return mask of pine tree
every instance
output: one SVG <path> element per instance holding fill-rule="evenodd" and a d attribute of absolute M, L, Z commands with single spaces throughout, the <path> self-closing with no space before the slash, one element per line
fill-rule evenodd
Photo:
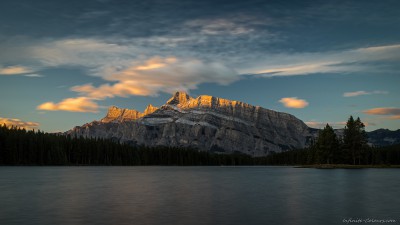
<path fill-rule="evenodd" d="M 334 162 L 334 157 L 339 151 L 339 142 L 337 137 L 332 127 L 328 124 L 327 124 L 325 128 L 319 132 L 319 135 L 316 144 L 317 162 L 320 163 L 325 163 L 329 164 Z"/>
<path fill-rule="evenodd" d="M 366 151 L 368 147 L 368 139 L 367 134 L 365 130 L 365 126 L 364 123 L 362 123 L 359 117 L 358 117 L 355 122 L 356 124 L 357 130 L 357 132 L 358 130 L 356 139 L 358 144 L 356 154 L 357 159 L 358 157 L 358 164 L 361 164 L 361 162 L 363 159 L 366 153 Z"/>
<path fill-rule="evenodd" d="M 351 115 L 347 122 L 346 126 L 344 130 L 344 135 L 343 139 L 344 151 L 347 155 L 348 157 L 347 159 L 353 163 L 355 165 L 358 160 L 358 164 L 361 164 L 361 161 L 367 148 L 367 136 L 365 130 L 365 126 L 358 117 L 355 121 Z"/>

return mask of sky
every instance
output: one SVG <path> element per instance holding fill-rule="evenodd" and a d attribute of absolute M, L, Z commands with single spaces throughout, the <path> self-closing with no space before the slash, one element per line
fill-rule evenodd
<path fill-rule="evenodd" d="M 135 109 L 143 112 L 148 103 L 159 107 L 166 102 L 175 91 L 186 91 L 193 97 L 208 95 L 241 101 L 269 109 L 292 114 L 312 127 L 320 128 L 328 123 L 336 128 L 343 128 L 350 115 L 361 118 L 369 131 L 381 128 L 396 130 L 400 128 L 400 2 L 396 0 L 335 1 L 325 0 L 284 1 L 254 0 L 239 1 L 206 0 L 202 1 L 162 0 L 131 1 L 125 0 L 69 0 L 2 0 L 0 7 L 0 123 L 51 132 L 65 131 L 82 124 L 103 118 L 109 106 Z"/>

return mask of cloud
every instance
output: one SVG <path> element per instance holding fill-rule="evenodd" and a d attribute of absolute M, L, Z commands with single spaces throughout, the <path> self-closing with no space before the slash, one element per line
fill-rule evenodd
<path fill-rule="evenodd" d="M 240 79 L 243 74 L 253 75 L 265 77 L 302 75 L 316 73 L 346 73 L 377 70 L 379 66 L 370 64 L 375 62 L 400 60 L 400 45 L 379 46 L 339 51 L 304 53 L 274 53 L 268 54 L 257 52 L 253 54 L 243 53 L 249 56 L 244 62 L 243 57 L 234 56 L 221 52 L 214 54 L 214 46 L 206 55 L 205 50 L 190 51 L 190 46 L 202 43 L 204 45 L 210 42 L 210 38 L 228 38 L 235 37 L 241 39 L 235 35 L 217 35 L 211 34 L 220 27 L 222 32 L 228 32 L 232 30 L 240 35 L 240 26 L 249 29 L 245 32 L 251 32 L 252 27 L 258 27 L 251 19 L 240 19 L 216 19 L 217 23 L 213 26 L 206 24 L 213 20 L 198 20 L 189 22 L 184 26 L 191 27 L 192 32 L 187 36 L 153 36 L 146 38 L 134 38 L 130 40 L 118 38 L 109 39 L 81 38 L 54 40 L 50 40 L 46 42 L 34 42 L 36 46 L 29 46 L 25 48 L 26 54 L 30 67 L 35 68 L 67 67 L 75 66 L 87 71 L 88 75 L 100 77 L 104 83 L 97 85 L 88 83 L 75 86 L 70 89 L 89 99 L 93 102 L 107 98 L 124 97 L 135 95 L 149 96 L 164 92 L 170 93 L 177 90 L 188 91 L 195 89 L 201 84 L 207 83 L 228 84 Z M 207 34 L 200 34 L 199 38 L 194 37 L 196 27 Z M 27 66 L 25 72 L 31 72 Z M 241 51 L 240 46 L 235 51 Z M 301 104 L 296 107 L 306 107 Z M 219 45 L 214 45 L 217 50 Z M 173 52 L 178 54 L 167 54 Z M 26 75 L 33 77 L 37 75 Z"/>
<path fill-rule="evenodd" d="M 265 77 L 282 76 L 303 75 L 310 74 L 318 72 L 320 73 L 333 72 L 338 72 L 341 70 L 338 68 L 333 68 L 332 65 L 339 63 L 337 62 L 322 62 L 320 63 L 312 63 L 300 65 L 291 65 L 287 67 L 284 67 L 268 69 L 256 72 L 258 73 L 256 74 L 264 74 Z"/>
<path fill-rule="evenodd" d="M 77 66 L 77 67 L 86 68 L 89 75 L 100 77 L 104 80 L 104 83 L 98 86 L 94 86 L 90 83 L 71 87 L 71 90 L 80 94 L 82 98 L 89 99 L 94 107 L 88 108 L 83 108 L 68 104 L 72 98 L 59 103 L 47 102 L 39 106 L 38 109 L 46 110 L 87 111 L 93 112 L 97 110 L 96 101 L 116 97 L 128 97 L 133 95 L 146 96 L 154 96 L 161 92 L 171 93 L 178 90 L 185 91 L 196 89 L 198 85 L 205 83 L 214 83 L 226 85 L 239 79 L 239 74 L 233 69 L 228 67 L 223 64 L 213 60 L 201 60 L 191 57 L 185 57 L 181 58 L 170 56 L 159 56 L 145 57 L 149 53 L 141 47 L 137 47 L 130 42 L 111 43 L 103 40 L 91 39 L 66 39 L 47 43 L 32 48 L 31 53 L 38 59 L 43 66 L 48 67 Z M 169 40 L 157 40 L 153 39 L 153 41 L 159 41 L 163 42 Z"/>
<path fill-rule="evenodd" d="M 68 98 L 58 103 L 48 102 L 46 102 L 38 106 L 37 107 L 38 110 L 55 111 L 61 111 L 80 112 L 91 112 L 95 113 L 98 112 L 99 107 L 96 102 L 92 101 L 90 98 L 84 97 L 78 97 L 76 98 Z"/>
<path fill-rule="evenodd" d="M 379 46 L 346 50 L 344 51 L 319 52 L 315 53 L 294 53 L 288 54 L 284 53 L 278 54 L 271 54 L 266 57 L 261 57 L 250 64 L 240 69 L 239 72 L 246 74 L 252 75 L 256 74 L 265 77 L 286 76 L 303 75 L 319 73 L 348 73 L 364 71 L 372 71 L 380 69 L 379 65 L 372 65 L 372 63 L 379 62 L 395 62 L 400 60 L 400 45 L 390 45 L 386 46 Z"/>
<path fill-rule="evenodd" d="M 108 76 L 107 70 L 111 67 L 122 69 L 130 65 L 132 61 L 142 61 L 162 53 L 167 54 L 172 52 L 182 54 L 176 58 L 195 58 L 202 61 L 214 61 L 218 59 L 221 64 L 228 65 L 234 69 L 240 74 L 257 75 L 264 77 L 303 75 L 319 73 L 344 73 L 382 71 L 384 66 L 382 63 L 377 66 L 376 62 L 395 62 L 400 61 L 400 44 L 395 45 L 377 46 L 339 51 L 317 52 L 271 53 L 267 54 L 258 52 L 249 53 L 244 49 L 220 49 L 221 46 L 212 45 L 212 49 L 207 49 L 208 55 L 200 49 L 190 49 L 192 45 L 202 46 L 211 41 L 208 36 L 191 34 L 183 36 L 154 36 L 146 38 L 136 38 L 131 40 L 117 39 L 112 40 L 87 38 L 66 39 L 51 41 L 27 48 L 31 49 L 26 54 L 40 61 L 42 65 L 47 67 L 68 66 L 78 66 L 89 68 L 91 75 L 102 76 Z M 207 33 L 222 32 L 228 32 L 241 33 L 237 26 L 251 27 L 251 22 L 246 22 L 224 19 L 214 20 L 195 20 L 185 23 L 191 33 L 197 27 Z M 243 57 L 238 57 L 234 55 L 227 57 L 225 51 L 240 51 L 244 50 L 247 60 L 243 62 Z M 250 28 L 243 28 L 243 33 L 251 32 Z M 232 37 L 224 35 L 224 39 Z M 391 68 L 384 67 L 385 71 Z"/>
<path fill-rule="evenodd" d="M 44 77 L 43 75 L 37 74 L 27 74 L 23 76 L 35 78 Z"/>
<path fill-rule="evenodd" d="M 343 93 L 343 97 L 353 97 L 365 95 L 382 94 L 388 94 L 388 92 L 387 91 L 383 91 L 375 90 L 377 91 L 373 91 L 369 92 L 367 91 L 363 91 L 347 92 Z"/>
<path fill-rule="evenodd" d="M 363 113 L 371 115 L 387 115 L 387 116 L 383 118 L 388 119 L 395 120 L 400 119 L 400 108 L 388 107 L 383 107 L 381 108 L 374 108 L 366 110 L 363 111 Z"/>
<path fill-rule="evenodd" d="M 254 51 L 250 54 L 247 50 L 240 47 L 225 49 L 219 45 L 212 45 L 209 49 L 207 43 L 212 41 L 209 36 L 217 38 L 216 35 L 210 35 L 200 34 L 196 36 L 196 28 L 200 29 L 207 33 L 220 32 L 228 32 L 241 33 L 237 27 L 245 27 L 249 33 L 253 27 L 257 26 L 255 18 L 244 18 L 237 19 L 233 18 L 193 20 L 184 24 L 189 34 L 173 36 L 154 36 L 143 38 L 123 39 L 119 38 L 107 39 L 85 38 L 65 39 L 49 41 L 26 47 L 22 55 L 26 55 L 31 60 L 36 60 L 35 66 L 39 68 L 50 67 L 77 66 L 86 69 L 90 75 L 101 77 L 107 80 L 116 72 L 132 68 L 132 64 L 140 62 L 145 66 L 143 62 L 158 55 L 162 58 L 167 58 L 172 54 L 181 62 L 191 59 L 201 61 L 205 65 L 211 62 L 222 65 L 235 71 L 235 76 L 246 75 L 254 75 L 264 77 L 287 76 L 302 75 L 320 73 L 344 73 L 380 71 L 390 69 L 390 67 L 384 67 L 384 63 L 376 64 L 376 62 L 395 62 L 400 60 L 400 45 L 377 46 L 339 51 L 317 52 L 271 53 L 267 54 Z M 244 52 L 247 60 L 243 60 L 243 56 L 239 57 L 237 52 Z M 236 35 L 221 35 L 224 39 L 233 37 Z M 226 77 L 227 83 L 231 82 L 231 77 Z M 233 56 L 227 53 L 229 52 L 236 52 Z M 198 45 L 197 49 L 191 48 Z M 208 82 L 213 82 L 211 78 Z M 235 39 L 230 41 L 239 41 Z"/>
<path fill-rule="evenodd" d="M 91 84 L 80 85 L 72 87 L 71 90 L 80 93 L 81 95 L 96 99 L 112 98 L 118 96 L 123 97 L 127 97 L 131 95 L 141 95 L 145 96 L 152 95 L 156 95 L 160 92 L 172 93 L 178 90 L 183 91 L 188 91 L 192 89 L 196 89 L 199 84 L 210 82 L 217 83 L 224 85 L 228 84 L 238 79 L 237 73 L 233 70 L 215 62 L 207 63 L 194 59 L 178 59 L 174 57 L 154 57 L 143 62 L 132 62 L 130 66 L 122 70 L 112 68 L 108 68 L 109 75 L 104 77 L 105 80 L 117 82 L 113 84 L 105 84 L 95 87 Z"/>
<path fill-rule="evenodd" d="M 41 64 L 47 67 L 70 66 L 82 66 L 88 68 L 97 69 L 105 65 L 118 65 L 128 62 L 125 60 L 135 58 L 134 53 L 138 51 L 134 46 L 126 46 L 101 40 L 93 39 L 61 39 L 63 40 L 58 40 L 31 47 L 30 53 L 39 60 Z"/>
<path fill-rule="evenodd" d="M 219 35 L 223 34 L 238 35 L 247 34 L 252 32 L 255 30 L 248 26 L 248 20 L 245 24 L 244 21 L 240 21 L 238 18 L 234 19 L 229 19 L 221 18 L 219 19 L 198 19 L 189 21 L 185 23 L 185 26 L 196 29 L 201 33 L 207 35 Z"/>
<path fill-rule="evenodd" d="M 134 69 L 139 71 L 142 70 L 151 70 L 161 68 L 167 66 L 168 64 L 172 64 L 178 61 L 177 60 L 175 57 L 164 58 L 166 59 L 164 59 L 159 57 L 155 57 L 146 61 L 143 65 L 139 65 L 135 67 L 134 68 Z"/>
<path fill-rule="evenodd" d="M 31 73 L 32 71 L 31 69 L 23 66 L 8 66 L 10 67 L 6 67 L 0 68 L 0 75 L 18 75 L 22 74 Z"/>
<path fill-rule="evenodd" d="M 283 98 L 278 102 L 281 102 L 285 107 L 290 108 L 304 108 L 310 104 L 305 100 L 301 99 L 299 99 L 296 97 L 286 97 L 288 98 Z"/>
<path fill-rule="evenodd" d="M 36 122 L 31 122 L 23 121 L 19 119 L 9 118 L 4 118 L 0 117 L 0 125 L 6 124 L 7 127 L 11 127 L 11 126 L 23 128 L 28 130 L 37 129 L 39 129 L 38 128 L 40 124 Z"/>
<path fill-rule="evenodd" d="M 180 89 L 186 90 L 194 88 L 199 84 L 207 82 L 212 83 L 227 84 L 239 79 L 239 74 L 233 69 L 226 66 L 222 63 L 215 60 L 201 60 L 194 57 L 185 57 L 155 56 L 148 50 L 153 48 L 137 47 L 136 43 L 122 40 L 118 43 L 111 43 L 104 40 L 90 39 L 65 39 L 51 42 L 32 48 L 32 53 L 41 63 L 47 67 L 75 66 L 87 68 L 90 75 L 97 76 L 102 78 L 107 81 L 118 82 L 114 85 L 108 84 L 101 85 L 108 90 L 111 85 L 118 89 L 129 86 L 129 89 L 141 89 L 140 93 L 155 93 L 161 91 L 171 92 L 171 90 Z M 148 39 L 146 43 L 152 45 L 156 42 L 163 45 L 167 42 L 171 41 L 174 43 L 185 40 L 153 37 Z M 182 85 L 177 84 L 177 79 L 181 79 Z M 123 93 L 129 92 L 134 93 L 138 93 L 138 91 L 125 91 Z M 155 90 L 158 86 L 162 89 Z M 139 40 L 142 45 L 145 42 Z"/>

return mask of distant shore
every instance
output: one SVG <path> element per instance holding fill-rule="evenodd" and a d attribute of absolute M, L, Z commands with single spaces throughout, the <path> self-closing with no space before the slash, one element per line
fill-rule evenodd
<path fill-rule="evenodd" d="M 317 164 L 313 165 L 305 165 L 295 166 L 295 168 L 307 168 L 326 169 L 354 169 L 373 168 L 400 168 L 400 165 L 359 165 L 341 164 Z"/>

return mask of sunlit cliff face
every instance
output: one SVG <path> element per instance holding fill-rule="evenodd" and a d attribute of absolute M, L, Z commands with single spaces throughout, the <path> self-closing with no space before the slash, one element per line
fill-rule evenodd
<path fill-rule="evenodd" d="M 105 117 L 100 121 L 102 122 L 121 121 L 119 122 L 124 121 L 135 120 L 152 113 L 158 109 L 159 108 L 155 107 L 150 104 L 146 108 L 143 113 L 138 111 L 134 109 L 124 109 L 113 106 L 109 108 L 106 117 Z"/>
<path fill-rule="evenodd" d="M 225 99 L 215 97 L 207 95 L 202 95 L 195 98 L 190 97 L 186 92 L 177 92 L 167 101 L 165 106 L 173 105 L 177 107 L 182 110 L 186 110 L 198 108 L 206 109 L 209 108 L 209 109 L 214 108 L 229 109 L 233 110 L 237 105 L 239 105 L 245 108 L 251 106 L 247 104 L 237 101 L 233 101 Z M 159 108 L 149 104 L 144 112 L 140 112 L 134 109 L 127 109 L 119 108 L 115 106 L 109 107 L 106 117 L 101 120 L 101 122 L 122 121 L 135 120 L 141 118 L 154 112 Z"/>
<path fill-rule="evenodd" d="M 175 110 L 184 113 L 190 112 L 199 113 L 200 111 L 207 112 L 215 111 L 214 112 L 222 113 L 220 116 L 226 117 L 226 115 L 249 119 L 252 120 L 265 112 L 261 111 L 268 111 L 273 114 L 276 114 L 277 112 L 259 107 L 260 106 L 253 106 L 249 104 L 238 101 L 225 99 L 207 95 L 202 95 L 195 98 L 190 97 L 186 92 L 180 91 L 174 94 L 164 105 L 159 108 L 151 105 L 148 105 L 144 112 L 140 112 L 134 109 L 125 109 L 114 106 L 109 108 L 106 116 L 100 121 L 106 123 L 116 121 L 122 122 L 123 121 L 130 121 L 138 119 L 154 113 L 159 109 L 166 110 Z M 291 119 L 289 114 L 281 113 L 282 115 L 286 115 L 289 117 L 280 119 Z M 201 110 L 198 112 L 195 110 Z"/>
<path fill-rule="evenodd" d="M 89 137 L 110 138 L 135 145 L 154 146 L 168 146 L 193 147 L 202 150 L 232 152 L 237 151 L 256 156 L 266 155 L 270 151 L 278 151 L 306 146 L 310 138 L 313 134 L 304 122 L 292 115 L 271 110 L 237 101 L 224 99 L 207 95 L 202 95 L 192 99 L 186 92 L 177 92 L 163 105 L 159 108 L 149 105 L 143 113 L 133 109 L 124 109 L 111 106 L 107 114 L 100 122 L 96 121 L 79 126 L 67 132 L 67 134 Z"/>

